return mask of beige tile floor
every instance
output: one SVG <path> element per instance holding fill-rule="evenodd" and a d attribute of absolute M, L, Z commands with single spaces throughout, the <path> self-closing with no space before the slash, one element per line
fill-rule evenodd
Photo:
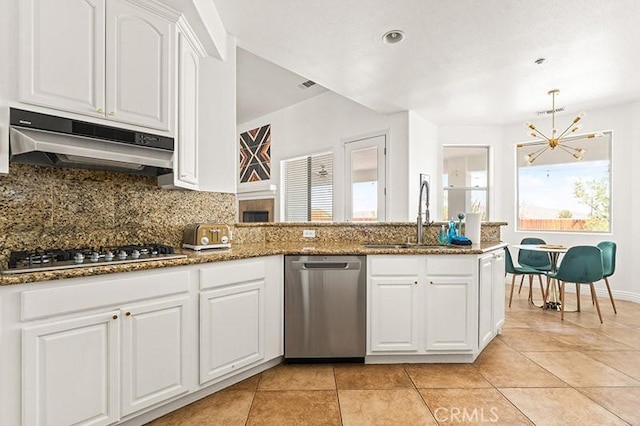
<path fill-rule="evenodd" d="M 323 365 L 280 365 L 154 421 L 153 425 L 431 425 L 439 424 L 546 425 L 579 425 L 640 424 L 640 304 L 617 301 L 618 315 L 614 315 L 608 298 L 599 298 L 605 324 L 599 323 L 595 309 L 586 297 L 582 299 L 582 313 L 567 312 L 562 323 L 559 312 L 543 311 L 527 303 L 526 288 L 522 294 L 514 297 L 512 307 L 507 309 L 507 317 L 503 333 L 490 344 L 473 364 Z M 568 296 L 568 309 L 575 309 L 575 294 Z"/>

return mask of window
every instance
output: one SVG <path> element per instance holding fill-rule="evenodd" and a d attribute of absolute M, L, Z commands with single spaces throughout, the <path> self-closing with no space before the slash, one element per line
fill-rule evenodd
<path fill-rule="evenodd" d="M 456 219 L 458 214 L 467 212 L 482 213 L 482 220 L 489 220 L 488 199 L 488 159 L 489 147 L 467 146 L 444 146 L 443 151 L 443 213 L 442 220 Z"/>
<path fill-rule="evenodd" d="M 333 156 L 330 152 L 281 161 L 281 188 L 283 188 L 281 200 L 281 216 L 283 221 L 331 221 L 333 217 Z"/>
<path fill-rule="evenodd" d="M 346 191 L 346 217 L 348 221 L 366 222 L 385 221 L 385 153 L 386 137 L 382 135 L 345 143 L 346 175 L 347 180 Z"/>
<path fill-rule="evenodd" d="M 534 163 L 528 166 L 524 158 L 532 149 L 526 145 L 516 149 L 517 161 L 517 171 L 518 229 L 571 232 L 610 232 L 611 228 L 610 224 L 611 132 L 605 132 L 603 137 L 577 141 L 570 146 L 583 148 L 587 150 L 582 161 L 577 161 L 569 154 L 560 150 L 549 150 L 536 159 Z"/>

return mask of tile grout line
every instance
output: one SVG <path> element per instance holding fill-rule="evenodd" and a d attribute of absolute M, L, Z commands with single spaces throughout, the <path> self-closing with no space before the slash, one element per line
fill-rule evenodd
<path fill-rule="evenodd" d="M 343 425 L 342 413 L 342 409 L 338 390 L 338 383 L 336 375 L 336 369 L 335 365 L 332 365 L 332 372 L 334 381 L 336 398 L 338 405 L 338 409 L 339 421 L 341 426 Z"/>

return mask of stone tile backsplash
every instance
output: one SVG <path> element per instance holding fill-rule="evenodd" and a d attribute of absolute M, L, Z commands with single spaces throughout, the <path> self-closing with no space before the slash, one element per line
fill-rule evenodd
<path fill-rule="evenodd" d="M 27 165 L 11 164 L 9 175 L 0 177 L 0 269 L 5 266 L 10 251 L 39 248 L 103 246 L 154 242 L 180 246 L 184 227 L 188 224 L 200 222 L 231 223 L 235 221 L 236 209 L 235 194 L 173 190 L 164 190 L 158 187 L 156 178 L 115 173 L 73 169 L 60 169 Z"/>

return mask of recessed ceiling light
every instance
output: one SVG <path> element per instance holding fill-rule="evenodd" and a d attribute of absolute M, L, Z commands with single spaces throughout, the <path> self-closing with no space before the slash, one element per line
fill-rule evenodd
<path fill-rule="evenodd" d="M 539 65 L 543 64 L 546 60 L 545 58 L 539 58 L 533 62 L 535 62 L 535 64 Z"/>
<path fill-rule="evenodd" d="M 404 38 L 404 32 L 401 30 L 392 30 L 385 33 L 382 38 L 383 42 L 387 44 L 396 44 L 401 42 Z"/>

